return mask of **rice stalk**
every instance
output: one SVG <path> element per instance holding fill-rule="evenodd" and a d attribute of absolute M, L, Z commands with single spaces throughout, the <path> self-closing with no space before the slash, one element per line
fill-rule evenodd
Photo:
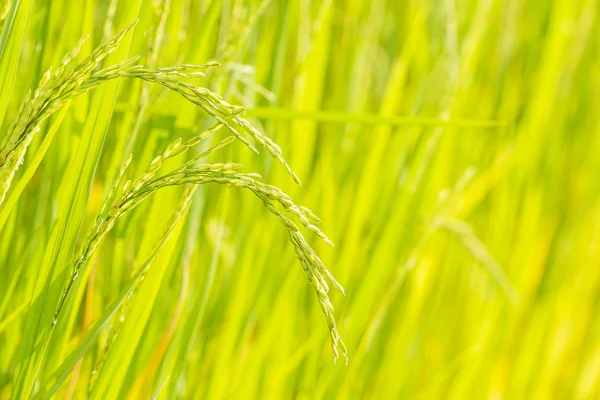
<path fill-rule="evenodd" d="M 347 350 L 338 333 L 333 315 L 333 307 L 327 295 L 330 283 L 343 292 L 343 288 L 334 278 L 301 234 L 297 225 L 279 211 L 276 204 L 297 218 L 305 229 L 313 232 L 329 245 L 334 245 L 316 225 L 319 220 L 310 210 L 296 205 L 289 196 L 276 187 L 259 182 L 256 174 L 243 174 L 236 171 L 242 165 L 232 163 L 196 164 L 203 158 L 225 146 L 236 138 L 258 154 L 256 149 L 238 130 L 242 131 L 281 163 L 296 182 L 301 182 L 283 158 L 281 150 L 273 141 L 255 128 L 241 116 L 245 111 L 244 107 L 232 105 L 210 90 L 184 81 L 205 77 L 205 70 L 219 66 L 218 61 L 204 64 L 183 64 L 169 67 L 151 68 L 133 64 L 137 61 L 136 57 L 94 72 L 100 61 L 113 51 L 126 34 L 136 25 L 137 21 L 128 26 L 116 36 L 99 46 L 86 58 L 69 72 L 66 67 L 77 55 L 87 37 L 83 38 L 72 51 L 66 55 L 56 70 L 49 69 L 45 74 L 38 88 L 28 95 L 0 147 L 0 204 L 4 199 L 5 195 L 33 137 L 40 129 L 40 124 L 70 99 L 111 80 L 122 77 L 140 79 L 146 82 L 159 84 L 180 94 L 216 120 L 217 124 L 208 130 L 184 143 L 179 139 L 174 142 L 160 155 L 153 160 L 145 173 L 134 181 L 128 180 L 121 188 L 121 183 L 132 160 L 131 155 L 126 158 L 108 193 L 90 234 L 74 263 L 52 320 L 52 328 L 56 324 L 67 297 L 80 273 L 102 240 L 121 216 L 135 208 L 151 194 L 160 188 L 177 185 L 215 183 L 245 188 L 253 192 L 280 221 L 286 228 L 301 265 L 316 293 L 331 333 L 331 341 L 335 359 L 339 358 L 338 347 L 342 349 L 343 356 L 347 359 Z M 234 135 L 224 139 L 216 145 L 170 172 L 158 177 L 154 177 L 165 161 L 183 153 L 222 127 L 226 128 Z"/>
<path fill-rule="evenodd" d="M 74 264 L 56 309 L 52 324 L 56 324 L 65 301 L 81 271 L 94 252 L 101 241 L 123 215 L 133 210 L 153 193 L 164 187 L 192 184 L 197 185 L 211 183 L 223 184 L 229 187 L 238 187 L 250 190 L 262 201 L 269 211 L 279 219 L 286 229 L 297 256 L 310 284 L 314 289 L 330 330 L 331 342 L 335 361 L 339 357 L 338 346 L 344 357 L 348 361 L 347 350 L 337 330 L 333 312 L 333 306 L 328 298 L 329 285 L 333 285 L 344 294 L 343 288 L 336 280 L 306 241 L 297 225 L 277 208 L 276 204 L 298 219 L 304 228 L 314 233 L 329 245 L 334 245 L 316 225 L 320 219 L 307 208 L 296 205 L 289 196 L 276 186 L 269 185 L 257 180 L 258 174 L 236 172 L 242 164 L 227 163 L 198 164 L 199 161 L 231 142 L 233 137 L 226 138 L 211 148 L 171 171 L 155 178 L 156 174 L 166 160 L 184 153 L 202 140 L 221 128 L 222 124 L 218 124 L 183 143 L 181 138 L 176 140 L 151 162 L 146 172 L 134 181 L 128 180 L 119 191 L 120 182 L 131 161 L 131 157 L 127 158 L 97 218 L 93 229 Z M 107 211 L 108 205 L 118 191 L 122 195 L 115 200 Z"/>
<path fill-rule="evenodd" d="M 51 67 L 45 74 L 38 88 L 33 94 L 28 94 L 0 147 L 0 204 L 2 203 L 14 176 L 22 162 L 28 146 L 36 133 L 40 131 L 40 124 L 70 99 L 99 86 L 107 81 L 121 77 L 137 78 L 149 82 L 157 83 L 179 93 L 225 126 L 241 141 L 254 152 L 258 153 L 255 147 L 235 129 L 229 121 L 233 122 L 240 127 L 273 157 L 279 160 L 297 184 L 301 182 L 282 157 L 281 150 L 273 141 L 261 133 L 246 120 L 240 117 L 246 108 L 227 103 L 216 93 L 179 80 L 181 78 L 189 79 L 205 77 L 203 70 L 218 66 L 217 61 L 201 65 L 189 64 L 159 68 L 146 68 L 140 65 L 130 66 L 138 60 L 138 56 L 93 73 L 98 63 L 114 50 L 122 39 L 136 25 L 135 21 L 114 37 L 100 46 L 89 56 L 70 72 L 66 72 L 66 67 L 79 52 L 87 37 L 83 38 L 72 51 L 65 55 L 59 67 L 53 72 Z"/>
<path fill-rule="evenodd" d="M 18 168 L 22 164 L 25 153 L 35 134 L 40 131 L 40 124 L 54 112 L 64 105 L 76 93 L 81 93 L 78 89 L 84 81 L 87 75 L 93 71 L 102 59 L 115 50 L 118 44 L 129 31 L 133 29 L 137 21 L 135 21 L 114 37 L 96 48 L 92 53 L 71 71 L 67 73 L 66 68 L 72 59 L 76 57 L 88 36 L 80 40 L 73 50 L 64 56 L 58 68 L 54 70 L 50 68 L 44 75 L 38 87 L 32 95 L 30 91 L 17 114 L 17 118 L 11 125 L 0 147 L 0 204 L 2 203 Z"/>
<path fill-rule="evenodd" d="M 198 105 L 201 109 L 226 127 L 243 143 L 254 152 L 258 153 L 255 147 L 243 136 L 237 130 L 235 126 L 239 127 L 271 155 L 281 163 L 296 183 L 300 184 L 300 180 L 283 158 L 280 147 L 250 124 L 247 120 L 240 116 L 246 111 L 244 107 L 233 105 L 227 102 L 219 95 L 206 88 L 198 87 L 192 83 L 182 82 L 177 78 L 201 78 L 205 76 L 203 71 L 209 68 L 217 67 L 219 63 L 214 61 L 204 64 L 184 64 L 177 66 L 162 68 L 146 68 L 140 65 L 131 66 L 126 62 L 98 72 L 91 77 L 82 87 L 82 91 L 88 90 L 104 81 L 121 77 L 136 78 L 162 85 L 179 94 L 194 104 Z"/>

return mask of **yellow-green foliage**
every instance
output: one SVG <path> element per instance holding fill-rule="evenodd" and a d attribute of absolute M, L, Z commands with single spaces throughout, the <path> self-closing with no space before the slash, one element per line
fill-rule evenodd
<path fill-rule="evenodd" d="M 7 0 L 1 0 L 0 3 L 0 20 L 4 20 L 6 17 L 8 13 L 10 6 L 10 2 Z"/>
<path fill-rule="evenodd" d="M 600 398 L 600 321 L 597 310 L 600 293 L 600 125 L 595 107 L 600 101 L 600 4 L 595 0 L 222 0 L 11 0 L 0 4 L 0 398 L 137 399 L 157 398 L 390 399 L 402 398 L 503 399 Z M 348 355 L 348 365 L 330 360 Z"/>

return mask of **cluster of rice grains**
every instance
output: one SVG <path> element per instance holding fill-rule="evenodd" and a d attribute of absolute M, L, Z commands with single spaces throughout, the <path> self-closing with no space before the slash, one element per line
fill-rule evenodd
<path fill-rule="evenodd" d="M 78 65 L 69 72 L 66 67 L 78 53 L 84 40 L 80 41 L 76 48 L 65 56 L 57 69 L 46 72 L 38 89 L 27 97 L 0 148 L 0 204 L 3 199 L 34 135 L 40 131 L 40 123 L 72 98 L 110 80 L 122 77 L 135 78 L 165 86 L 198 106 L 218 122 L 205 132 L 184 142 L 180 138 L 171 144 L 162 154 L 154 159 L 145 173 L 134 181 L 128 180 L 121 185 L 132 157 L 128 157 L 115 180 L 92 230 L 74 263 L 56 309 L 53 325 L 57 322 L 64 303 L 73 285 L 98 245 L 120 217 L 137 206 L 151 194 L 160 188 L 177 185 L 196 185 L 210 183 L 224 184 L 229 187 L 240 187 L 252 191 L 279 220 L 287 230 L 301 265 L 316 293 L 328 324 L 335 361 L 339 356 L 339 348 L 347 362 L 347 350 L 337 330 L 333 314 L 333 307 L 328 296 L 329 285 L 333 285 L 343 293 L 343 289 L 326 268 L 314 251 L 307 243 L 296 223 L 282 213 L 281 208 L 298 219 L 304 228 L 313 232 L 329 245 L 334 245 L 317 226 L 319 219 L 307 208 L 296 205 L 291 198 L 278 188 L 258 181 L 259 175 L 237 172 L 242 165 L 230 163 L 200 164 L 200 160 L 237 139 L 254 152 L 259 152 L 241 133 L 249 136 L 284 166 L 297 184 L 301 182 L 282 157 L 280 148 L 243 118 L 245 108 L 227 103 L 216 93 L 182 80 L 205 77 L 203 71 L 219 65 L 216 61 L 202 65 L 191 64 L 162 68 L 147 68 L 141 65 L 134 65 L 136 58 L 94 72 L 99 62 L 115 49 L 122 38 L 134 27 L 135 22 L 107 42 L 101 45 Z M 213 133 L 224 128 L 232 134 L 213 147 L 169 172 L 160 175 L 159 172 L 165 160 L 180 155 Z"/>
<path fill-rule="evenodd" d="M 9 128 L 8 132 L 0 146 L 0 204 L 1 204 L 10 186 L 13 176 L 23 160 L 26 150 L 35 134 L 39 132 L 41 123 L 73 97 L 83 92 L 90 85 L 86 85 L 90 73 L 97 67 L 98 63 L 114 50 L 123 37 L 132 29 L 135 24 L 131 25 L 107 42 L 97 47 L 91 54 L 72 70 L 68 72 L 66 68 L 72 59 L 76 57 L 87 37 L 83 38 L 71 52 L 65 55 L 59 67 L 53 71 L 51 67 L 44 75 L 38 87 L 32 96 L 30 90 L 17 115 L 16 119 Z"/>

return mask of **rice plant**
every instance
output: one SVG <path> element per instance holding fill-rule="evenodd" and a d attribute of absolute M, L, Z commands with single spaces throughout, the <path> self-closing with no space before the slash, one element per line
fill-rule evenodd
<path fill-rule="evenodd" d="M 169 145 L 163 153 L 154 158 L 146 171 L 134 181 L 128 180 L 121 188 L 120 183 L 132 160 L 131 155 L 127 158 L 111 188 L 89 236 L 66 277 L 66 284 L 59 298 L 49 331 L 42 334 L 42 343 L 50 341 L 68 295 L 101 241 L 111 230 L 119 219 L 135 208 L 153 193 L 164 187 L 191 184 L 217 183 L 232 187 L 241 187 L 251 190 L 281 222 L 287 230 L 302 266 L 317 295 L 331 333 L 331 344 L 336 360 L 339 356 L 338 345 L 342 348 L 344 357 L 348 360 L 346 348 L 336 328 L 332 305 L 327 294 L 329 290 L 328 282 L 343 292 L 343 288 L 333 277 L 303 237 L 297 225 L 279 211 L 274 203 L 278 203 L 286 211 L 296 216 L 304 227 L 319 236 L 328 244 L 334 245 L 314 224 L 320 220 L 307 208 L 298 206 L 279 188 L 259 182 L 256 175 L 236 172 L 242 164 L 225 163 L 197 164 L 201 161 L 236 138 L 258 154 L 256 148 L 236 130 L 241 128 L 284 166 L 298 184 L 298 179 L 281 155 L 281 149 L 240 116 L 246 110 L 242 107 L 231 105 L 209 90 L 181 80 L 206 77 L 202 70 L 218 66 L 215 62 L 202 65 L 184 64 L 179 66 L 159 68 L 146 68 L 141 65 L 133 65 L 137 57 L 93 72 L 100 62 L 115 49 L 126 34 L 134 27 L 135 22 L 97 48 L 79 64 L 67 72 L 67 65 L 80 51 L 85 38 L 80 41 L 75 48 L 65 56 L 56 71 L 48 70 L 33 95 L 29 93 L 8 131 L 0 149 L 0 176 L 1 182 L 0 204 L 4 198 L 33 138 L 40 130 L 40 124 L 72 98 L 95 88 L 110 80 L 123 77 L 136 78 L 161 85 L 181 95 L 218 121 L 217 125 L 183 143 L 181 137 Z M 225 127 L 234 135 L 227 138 L 168 173 L 155 177 L 165 162 L 188 151 L 221 127 Z M 20 372 L 33 374 L 29 384 L 35 384 L 37 377 L 35 372 L 44 361 L 45 351 L 41 350 L 32 371 Z M 18 386 L 23 392 L 19 396 L 31 397 L 34 388 Z M 26 379 L 17 374 L 15 380 Z"/>
<path fill-rule="evenodd" d="M 85 0 L 0 0 L 0 399 L 296 398 L 317 399 L 491 398 L 514 399 L 563 398 L 594 399 L 600 395 L 600 341 L 597 302 L 600 291 L 598 237 L 597 101 L 600 47 L 597 0 L 467 0 L 387 1 L 373 0 Z"/>

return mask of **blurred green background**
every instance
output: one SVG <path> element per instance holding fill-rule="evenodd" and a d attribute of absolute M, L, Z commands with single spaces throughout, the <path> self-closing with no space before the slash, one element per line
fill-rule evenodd
<path fill-rule="evenodd" d="M 154 283 L 158 292 L 135 339 L 118 340 L 135 308 L 121 312 L 103 332 L 56 393 L 57 398 L 85 398 L 93 384 L 106 385 L 106 398 L 160 398 L 387 399 L 528 399 L 600 397 L 600 252 L 598 235 L 600 227 L 600 127 L 597 106 L 600 102 L 600 3 L 596 0 L 324 0 L 80 0 L 22 0 L 23 38 L 8 109 L 0 135 L 4 135 L 27 90 L 36 87 L 44 71 L 59 60 L 87 33 L 83 54 L 138 17 L 127 56 L 140 55 L 142 64 L 153 66 L 220 61 L 222 65 L 199 83 L 248 108 L 246 116 L 277 143 L 304 184 L 297 186 L 268 155 L 255 156 L 238 143 L 210 158 L 214 162 L 239 161 L 322 218 L 322 228 L 337 246 L 328 248 L 311 235 L 306 236 L 347 292 L 331 294 L 339 329 L 349 350 L 349 364 L 333 364 L 326 322 L 281 225 L 252 194 L 213 185 L 201 187 L 170 254 L 157 261 L 165 265 L 164 277 Z M 98 92 L 73 100 L 42 163 L 0 233 L 0 398 L 10 397 L 29 302 L 58 211 L 66 205 L 57 200 Z M 78 242 L 78 249 L 101 206 L 119 161 L 132 149 L 136 175 L 176 137 L 189 138 L 212 123 L 198 108 L 162 88 L 122 79 L 111 117 Z M 51 348 L 38 376 L 43 383 L 127 284 L 132 266 L 142 261 L 183 193 L 179 187 L 158 193 L 119 224 L 98 249 L 75 309 L 63 348 Z M 24 162 L 27 167 L 46 133 L 35 138 Z M 47 133 L 55 118 L 41 126 Z"/>

